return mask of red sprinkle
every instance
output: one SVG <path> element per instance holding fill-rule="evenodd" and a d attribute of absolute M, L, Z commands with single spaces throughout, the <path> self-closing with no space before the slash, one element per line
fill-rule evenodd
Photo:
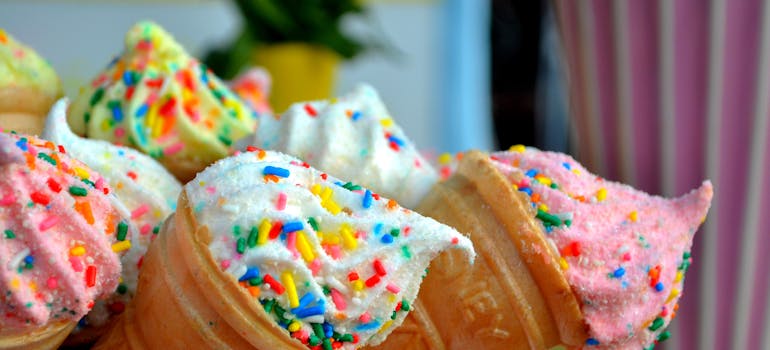
<path fill-rule="evenodd" d="M 50 197 L 45 194 L 37 191 L 30 194 L 32 201 L 38 204 L 44 205 L 44 206 L 49 204 L 50 202 Z"/>
<path fill-rule="evenodd" d="M 359 279 L 359 275 L 355 272 L 350 272 L 348 275 L 348 280 L 350 281 L 354 281 Z"/>
<path fill-rule="evenodd" d="M 377 259 L 375 259 L 373 263 L 373 266 L 375 271 L 379 276 L 383 276 L 387 275 L 387 270 L 386 272 L 385 268 L 381 262 Z"/>
<path fill-rule="evenodd" d="M 305 110 L 309 115 L 313 117 L 317 116 L 317 111 L 309 104 L 305 104 L 304 108 Z"/>
<path fill-rule="evenodd" d="M 66 154 L 66 150 L 65 150 L 64 146 L 60 145 L 58 145 L 58 149 L 60 153 Z"/>
<path fill-rule="evenodd" d="M 270 239 L 276 239 L 280 234 L 282 230 L 282 226 L 283 226 L 282 222 L 279 221 L 274 223 L 268 235 Z"/>
<path fill-rule="evenodd" d="M 264 278 L 263 279 L 266 284 L 267 284 L 279 295 L 283 294 L 285 290 L 284 286 L 283 286 L 269 274 L 266 274 Z"/>
<path fill-rule="evenodd" d="M 168 117 L 173 116 L 174 112 L 174 109 L 176 105 L 176 99 L 172 97 L 172 98 L 168 99 L 161 107 L 159 110 L 159 114 L 163 116 Z"/>
<path fill-rule="evenodd" d="M 62 187 L 59 183 L 52 178 L 49 178 L 46 183 L 51 191 L 58 193 L 61 191 Z"/>
<path fill-rule="evenodd" d="M 328 176 L 326 173 L 323 173 L 320 175 L 323 180 L 327 180 Z"/>
<path fill-rule="evenodd" d="M 85 279 L 87 287 L 94 287 L 96 283 L 96 279 L 97 269 L 94 265 L 89 265 L 86 269 L 85 275 Z"/>
<path fill-rule="evenodd" d="M 563 248 L 562 252 L 562 256 L 573 256 L 578 257 L 581 253 L 581 245 L 579 241 L 574 241 Z"/>
<path fill-rule="evenodd" d="M 365 285 L 370 288 L 374 286 L 380 282 L 380 276 L 378 275 L 374 275 L 365 281 Z"/>
<path fill-rule="evenodd" d="M 137 178 L 137 174 L 136 173 L 132 171 L 128 171 L 127 174 L 127 176 L 134 180 L 138 179 Z"/>

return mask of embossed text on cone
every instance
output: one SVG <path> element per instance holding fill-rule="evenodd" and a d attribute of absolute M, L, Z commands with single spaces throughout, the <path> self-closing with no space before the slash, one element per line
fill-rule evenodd
<path fill-rule="evenodd" d="M 470 235 L 479 256 L 472 267 L 461 263 L 462 257 L 451 251 L 446 252 L 433 262 L 423 283 L 413 314 L 377 349 L 469 349 L 473 348 L 496 349 L 546 349 L 561 345 L 571 348 L 583 345 L 587 337 L 587 329 L 577 300 L 561 271 L 558 262 L 559 255 L 547 241 L 527 199 L 515 191 L 482 153 L 473 151 L 466 153 L 456 173 L 448 181 L 436 185 L 416 210 Z"/>
<path fill-rule="evenodd" d="M 177 212 L 167 220 L 160 234 L 150 247 L 144 258 L 136 295 L 111 331 L 98 342 L 93 349 L 169 349 L 303 349 L 302 344 L 293 339 L 266 314 L 259 303 L 255 303 L 252 298 L 218 267 L 208 249 L 208 244 L 211 238 L 207 228 L 198 226 L 193 216 L 184 191 L 179 200 Z"/>

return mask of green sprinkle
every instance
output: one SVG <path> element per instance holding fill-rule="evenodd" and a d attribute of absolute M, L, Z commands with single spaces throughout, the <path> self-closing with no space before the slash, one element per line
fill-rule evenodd
<path fill-rule="evenodd" d="M 270 299 L 265 302 L 264 307 L 265 312 L 269 314 L 270 312 L 271 314 L 274 304 L 275 306 L 276 301 L 274 299 Z"/>
<path fill-rule="evenodd" d="M 572 222 L 573 221 L 568 219 L 564 221 L 564 223 L 567 227 L 571 227 Z"/>
<path fill-rule="evenodd" d="M 16 236 L 12 230 L 8 229 L 7 228 L 4 232 L 7 239 L 12 239 L 16 238 Z"/>
<path fill-rule="evenodd" d="M 347 183 L 342 186 L 342 187 L 351 191 L 354 191 L 362 189 L 360 188 L 362 187 L 351 182 L 347 182 Z"/>
<path fill-rule="evenodd" d="M 656 317 L 648 329 L 651 331 L 655 331 L 659 329 L 659 328 L 663 326 L 664 322 L 663 318 L 659 317 Z"/>
<path fill-rule="evenodd" d="M 221 142 L 227 146 L 229 146 L 232 144 L 232 140 L 231 140 L 227 137 L 223 135 L 219 135 L 218 138 Z"/>
<path fill-rule="evenodd" d="M 91 181 L 87 179 L 81 179 L 82 182 L 86 184 L 87 184 L 93 188 L 95 188 L 96 187 L 94 183 Z"/>
<path fill-rule="evenodd" d="M 237 240 L 237 246 L 236 246 L 238 254 L 242 254 L 245 252 L 246 248 L 246 240 L 242 237 Z"/>
<path fill-rule="evenodd" d="M 24 305 L 28 308 L 31 308 L 34 304 L 31 302 L 29 302 Z"/>
<path fill-rule="evenodd" d="M 322 324 L 318 323 L 311 323 L 311 326 L 313 330 L 315 336 L 321 339 L 324 339 L 325 337 L 325 333 L 323 329 Z"/>
<path fill-rule="evenodd" d="M 152 231 L 154 235 L 155 234 L 158 234 L 160 229 L 160 225 L 158 225 L 154 227 Z"/>
<path fill-rule="evenodd" d="M 117 292 L 120 294 L 125 294 L 128 290 L 127 286 L 124 284 L 119 284 L 117 288 Z"/>
<path fill-rule="evenodd" d="M 85 112 L 84 115 L 84 123 L 87 125 L 90 121 L 91 117 L 89 112 Z"/>
<path fill-rule="evenodd" d="M 401 303 L 401 310 L 406 311 L 410 311 L 411 307 L 409 302 L 405 299 L 403 299 Z"/>
<path fill-rule="evenodd" d="M 557 217 L 554 215 L 547 213 L 546 212 L 539 209 L 538 209 L 536 217 L 541 220 L 544 224 L 553 226 L 557 226 L 557 227 L 562 225 L 562 221 Z"/>
<path fill-rule="evenodd" d="M 409 250 L 408 246 L 404 245 L 403 247 L 402 245 L 402 253 L 405 258 L 410 259 L 411 257 L 412 256 L 410 251 Z"/>
<path fill-rule="evenodd" d="M 241 227 L 239 225 L 235 225 L 233 228 L 233 233 L 236 237 L 241 235 Z"/>
<path fill-rule="evenodd" d="M 691 253 L 689 252 L 684 252 L 683 255 L 683 259 L 685 259 L 685 260 L 690 258 L 691 257 Z"/>
<path fill-rule="evenodd" d="M 337 339 L 342 342 L 352 342 L 354 339 L 353 335 L 348 333 L 341 336 L 341 337 Z"/>
<path fill-rule="evenodd" d="M 395 312 L 394 310 L 391 316 L 391 320 L 395 320 L 397 316 L 396 310 Z"/>
<path fill-rule="evenodd" d="M 333 349 L 331 344 L 331 340 L 329 338 L 325 338 L 324 340 L 323 338 L 323 349 L 326 350 L 331 350 Z"/>
<path fill-rule="evenodd" d="M 669 337 L 670 339 L 670 332 L 667 330 L 663 332 L 657 337 L 658 342 L 661 342 L 667 340 Z"/>
<path fill-rule="evenodd" d="M 558 189 L 558 185 L 554 183 L 551 183 L 550 188 L 554 189 Z"/>
<path fill-rule="evenodd" d="M 322 288 L 323 294 L 327 296 L 331 294 L 331 289 L 327 286 L 323 286 Z"/>
<path fill-rule="evenodd" d="M 38 158 L 43 160 L 55 166 L 57 165 L 57 162 L 53 158 L 46 154 L 41 152 L 42 153 L 38 153 Z"/>
<path fill-rule="evenodd" d="M 90 101 L 89 102 L 91 107 L 92 107 L 100 101 L 104 95 L 105 91 L 104 89 L 100 87 L 94 93 L 91 97 Z"/>
<path fill-rule="evenodd" d="M 400 234 L 400 229 L 396 228 L 395 228 L 390 231 L 390 235 L 394 237 L 398 237 Z"/>
<path fill-rule="evenodd" d="M 337 340 L 342 337 L 342 334 L 339 333 L 335 331 L 333 331 L 332 335 L 332 339 L 337 339 Z"/>
<path fill-rule="evenodd" d="M 321 339 L 314 334 L 309 335 L 308 344 L 312 346 L 316 346 L 320 344 L 321 343 Z"/>
<path fill-rule="evenodd" d="M 274 313 L 278 319 L 279 323 L 288 324 L 288 320 L 286 319 L 284 315 L 286 311 L 286 310 L 276 303 L 273 307 L 273 309 Z"/>
<path fill-rule="evenodd" d="M 249 282 L 250 286 L 258 286 L 262 284 L 263 283 L 263 279 L 260 277 L 255 277 L 250 279 L 249 278 Z"/>
<path fill-rule="evenodd" d="M 128 226 L 125 222 L 121 221 L 117 226 L 117 240 L 120 241 L 124 241 L 126 238 L 128 230 Z"/>
<path fill-rule="evenodd" d="M 308 220 L 309 225 L 313 228 L 313 230 L 317 232 L 319 231 L 319 227 L 317 222 L 314 217 L 310 217 Z"/>
<path fill-rule="evenodd" d="M 84 188 L 76 186 L 70 186 L 69 189 L 69 193 L 74 196 L 78 196 L 82 197 L 87 195 L 87 190 Z"/>
<path fill-rule="evenodd" d="M 247 242 L 249 247 L 254 248 L 252 247 L 256 247 L 258 235 L 258 228 L 254 226 L 252 226 L 249 233 L 248 240 Z"/>

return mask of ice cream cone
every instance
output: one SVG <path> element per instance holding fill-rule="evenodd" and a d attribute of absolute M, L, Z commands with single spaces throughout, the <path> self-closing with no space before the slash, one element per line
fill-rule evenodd
<path fill-rule="evenodd" d="M 588 337 L 585 323 L 576 298 L 560 269 L 558 252 L 546 241 L 541 225 L 535 221 L 535 213 L 524 195 L 515 191 L 504 177 L 497 172 L 487 156 L 479 152 L 472 151 L 465 154 L 456 174 L 447 181 L 438 184 L 421 203 L 417 211 L 469 234 L 480 257 L 473 266 L 459 263 L 462 258 L 451 251 L 445 252 L 431 264 L 430 272 L 425 279 L 415 310 L 400 327 L 379 347 L 385 349 L 458 349 L 473 348 L 496 349 L 547 349 L 561 345 L 570 348 L 583 345 Z M 449 284 L 457 287 L 446 288 Z"/>
<path fill-rule="evenodd" d="M 32 88 L 17 86 L 12 86 L 8 87 L 0 88 L 0 126 L 3 130 L 32 135 L 38 135 L 42 132 L 46 116 L 50 108 L 56 100 L 52 97 L 47 95 Z"/>
<path fill-rule="evenodd" d="M 277 325 L 252 299 L 250 295 L 217 266 L 208 248 L 211 236 L 207 228 L 196 223 L 184 191 L 180 198 L 176 214 L 169 218 L 157 239 L 150 247 L 144 258 L 136 296 L 112 330 L 97 343 L 94 349 L 183 349 L 187 348 L 236 349 L 254 348 L 261 349 L 275 349 L 304 348 L 301 343 L 289 337 L 288 333 Z M 174 321 L 168 320 L 174 314 Z"/>
<path fill-rule="evenodd" d="M 45 349 L 55 349 L 60 345 L 75 326 L 76 322 L 65 321 L 53 323 L 31 331 L 26 329 L 17 331 L 8 329 L 0 331 L 0 349 L 7 350 L 22 349 L 26 350 Z"/>

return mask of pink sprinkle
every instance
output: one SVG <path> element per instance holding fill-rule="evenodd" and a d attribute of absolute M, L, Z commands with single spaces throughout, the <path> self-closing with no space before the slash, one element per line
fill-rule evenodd
<path fill-rule="evenodd" d="M 208 186 L 207 188 L 206 186 L 206 192 L 210 194 L 215 194 L 216 192 L 216 187 L 212 186 Z"/>
<path fill-rule="evenodd" d="M 286 246 L 289 251 L 292 252 L 295 258 L 299 256 L 299 254 L 296 248 L 296 232 L 289 232 L 291 233 L 287 233 L 286 242 Z"/>
<path fill-rule="evenodd" d="M 131 214 L 131 219 L 134 220 L 138 219 L 138 218 L 147 213 L 150 209 L 148 205 L 144 204 L 134 210 Z"/>
<path fill-rule="evenodd" d="M 229 268 L 231 264 L 231 262 L 228 258 L 228 260 L 224 260 L 220 263 L 222 271 L 223 270 L 225 270 Z"/>
<path fill-rule="evenodd" d="M 314 277 L 315 276 L 316 276 L 319 271 L 320 271 L 321 265 L 320 259 L 315 258 L 308 266 L 309 267 Z"/>
<path fill-rule="evenodd" d="M 56 289 L 58 286 L 58 281 L 55 276 L 54 278 L 53 276 L 48 278 L 46 284 L 49 289 Z"/>
<path fill-rule="evenodd" d="M 15 195 L 12 193 L 10 193 L 3 197 L 1 201 L 0 199 L 0 205 L 5 206 L 6 206 L 10 205 L 14 203 L 16 199 Z"/>
<path fill-rule="evenodd" d="M 330 245 L 327 250 L 330 256 L 335 260 L 339 260 L 342 256 L 341 252 L 341 247 L 338 245 Z"/>
<path fill-rule="evenodd" d="M 390 292 L 394 294 L 398 294 L 400 292 L 400 288 L 395 285 L 391 283 L 388 283 L 386 287 L 386 289 Z"/>
<path fill-rule="evenodd" d="M 346 304 L 345 300 L 341 294 L 340 292 L 335 289 L 331 289 L 331 294 L 332 300 L 338 310 L 345 310 L 346 308 Z"/>
<path fill-rule="evenodd" d="M 164 149 L 163 151 L 164 155 L 172 155 L 179 152 L 180 151 L 184 148 L 184 143 L 180 142 L 179 142 Z"/>
<path fill-rule="evenodd" d="M 367 235 L 366 231 L 360 230 L 355 233 L 355 237 L 358 239 L 365 240 L 367 240 Z"/>
<path fill-rule="evenodd" d="M 631 256 L 630 253 L 626 252 L 627 253 L 623 254 L 622 259 L 625 261 L 629 261 L 631 260 Z"/>
<path fill-rule="evenodd" d="M 278 198 L 276 206 L 277 210 L 282 211 L 285 209 L 286 205 L 287 198 L 285 193 L 281 192 L 278 196 Z"/>
<path fill-rule="evenodd" d="M 115 129 L 114 133 L 116 138 L 122 138 L 125 134 L 125 129 L 121 127 L 119 127 Z"/>
<path fill-rule="evenodd" d="M 41 231 L 45 231 L 53 227 L 57 224 L 59 220 L 59 216 L 53 216 L 53 215 L 46 218 L 39 224 L 39 228 Z"/>
<path fill-rule="evenodd" d="M 141 235 L 145 235 L 149 233 L 152 229 L 152 226 L 149 224 L 144 224 L 140 229 L 140 233 Z"/>
<path fill-rule="evenodd" d="M 71 265 L 74 271 L 78 272 L 82 272 L 84 267 L 83 266 L 82 261 L 78 258 L 74 256 L 71 256 L 69 259 Z"/>
<path fill-rule="evenodd" d="M 365 324 L 370 322 L 371 320 L 371 316 L 368 312 L 364 312 L 359 318 L 359 320 L 360 322 Z"/>
<path fill-rule="evenodd" d="M 96 188 L 96 189 L 101 190 L 104 188 L 105 184 L 104 178 L 100 177 L 99 177 L 95 184 Z"/>
<path fill-rule="evenodd" d="M 153 91 L 148 97 L 145 103 L 149 106 L 153 104 L 158 98 L 158 93 Z"/>

